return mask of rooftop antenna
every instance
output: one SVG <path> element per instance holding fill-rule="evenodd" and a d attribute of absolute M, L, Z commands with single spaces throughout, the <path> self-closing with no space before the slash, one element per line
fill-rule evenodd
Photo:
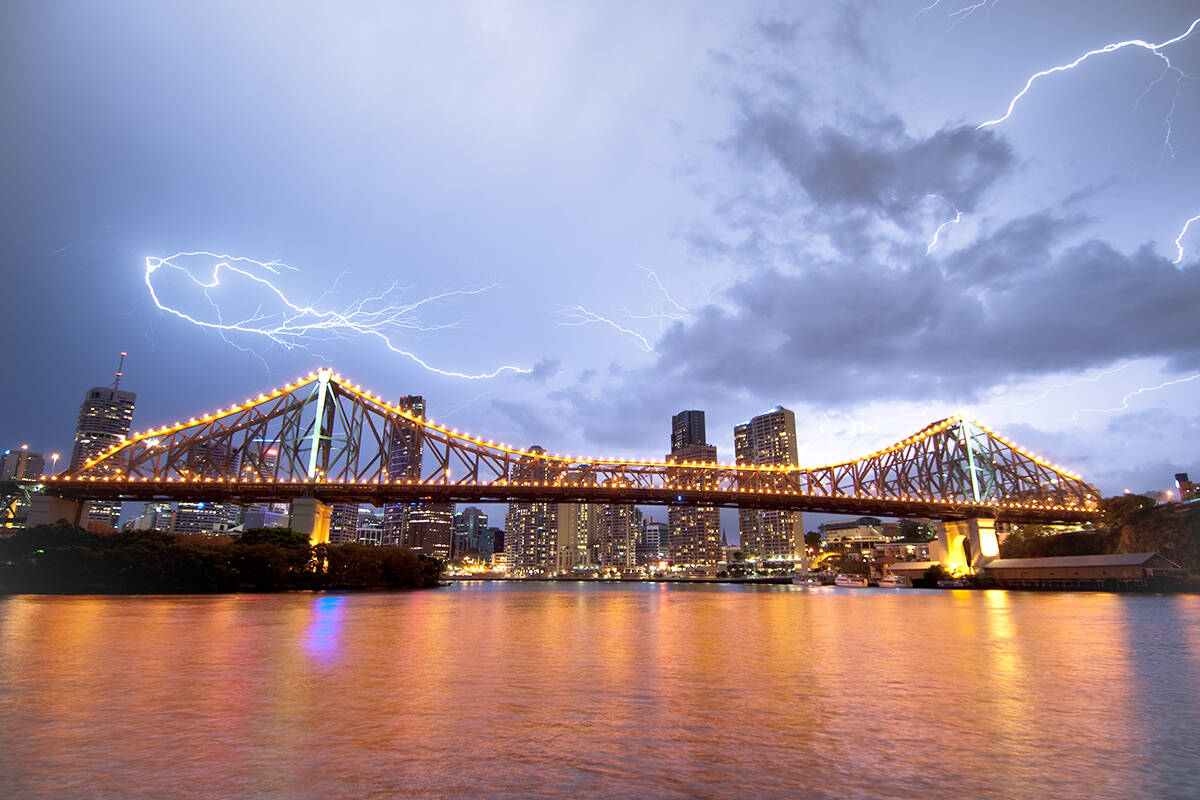
<path fill-rule="evenodd" d="M 123 367 L 124 361 L 127 355 L 127 351 L 121 351 L 118 369 L 115 373 L 113 385 L 114 390 L 119 388 L 119 383 L 123 373 Z"/>

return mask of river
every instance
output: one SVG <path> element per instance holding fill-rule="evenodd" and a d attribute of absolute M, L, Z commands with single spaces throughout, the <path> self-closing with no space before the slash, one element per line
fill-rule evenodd
<path fill-rule="evenodd" d="M 11 798 L 372 797 L 649 797 L 1200 798 L 1200 596 L 1179 596 L 645 584 L 463 583 L 436 591 L 206 596 L 0 597 L 0 795 Z"/>

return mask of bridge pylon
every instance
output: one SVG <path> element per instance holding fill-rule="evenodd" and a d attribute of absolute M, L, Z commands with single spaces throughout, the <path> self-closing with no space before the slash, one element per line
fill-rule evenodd
<path fill-rule="evenodd" d="M 996 519 L 989 517 L 972 517 L 966 519 L 946 521 L 938 524 L 938 538 L 930 548 L 930 559 L 941 562 L 951 573 L 958 574 L 963 572 L 974 573 L 999 555 L 998 541 L 995 529 Z"/>

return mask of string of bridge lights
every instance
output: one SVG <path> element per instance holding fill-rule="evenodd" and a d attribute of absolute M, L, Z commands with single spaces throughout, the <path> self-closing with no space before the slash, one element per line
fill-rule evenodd
<path fill-rule="evenodd" d="M 284 385 L 232 405 L 188 420 L 139 432 L 86 461 L 83 468 L 87 470 L 142 441 L 153 447 L 163 437 L 234 414 L 240 413 L 293 392 L 325 377 L 328 381 L 387 412 L 443 434 L 447 440 L 454 439 L 528 460 L 576 466 L 717 469 L 735 472 L 792 474 L 836 469 L 898 451 L 921 442 L 958 424 L 969 423 L 1018 453 L 1062 477 L 1081 481 L 1080 476 L 1027 451 L 994 431 L 960 414 L 931 424 L 901 441 L 856 460 L 809 468 L 787 465 L 724 465 L 712 462 L 660 462 L 630 459 L 593 459 L 534 452 L 483 439 L 441 424 L 388 402 L 380 395 L 351 382 L 329 369 L 319 369 Z M 735 487 L 724 492 L 803 496 L 821 498 L 868 499 L 883 502 L 922 502 L 936 505 L 957 506 L 967 501 L 909 495 L 888 497 L 839 493 L 814 494 L 770 487 L 749 488 Z M 973 502 L 972 505 L 1008 508 L 1056 510 L 1080 510 L 1079 504 L 1055 505 L 1033 502 Z M 42 476 L 47 482 L 94 481 L 107 482 L 125 480 L 136 482 L 138 478 L 106 475 L 99 478 L 67 475 Z M 583 488 L 596 484 L 561 482 L 516 482 L 501 478 L 497 485 L 512 486 Z M 165 483 L 247 483 L 242 479 L 192 477 L 178 480 L 168 476 Z M 310 485 L 312 481 L 287 481 L 263 480 L 256 474 L 251 483 L 261 483 Z M 389 482 L 398 485 L 421 484 L 420 480 L 396 479 Z M 628 482 L 618 482 L 602 488 L 636 488 Z M 157 482 L 142 476 L 143 483 Z M 345 484 L 344 479 L 330 483 Z"/>

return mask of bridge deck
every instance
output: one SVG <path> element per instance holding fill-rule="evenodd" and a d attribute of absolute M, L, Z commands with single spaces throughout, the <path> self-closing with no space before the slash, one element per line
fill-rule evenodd
<path fill-rule="evenodd" d="M 691 505 L 788 510 L 860 516 L 892 516 L 948 520 L 990 516 L 1005 522 L 1042 524 L 1092 521 L 1099 515 L 1096 508 L 1013 503 L 1001 504 L 843 496 L 833 497 L 792 494 L 590 486 L 433 484 L 429 483 L 370 483 L 174 481 L 131 481 L 75 479 L 54 482 L 46 488 L 48 493 L 74 500 L 177 501 L 198 501 L 242 504 L 284 502 L 307 496 L 325 503 L 360 503 L 376 505 L 417 501 L 455 503 L 526 501 L 530 502 L 665 505 Z"/>

